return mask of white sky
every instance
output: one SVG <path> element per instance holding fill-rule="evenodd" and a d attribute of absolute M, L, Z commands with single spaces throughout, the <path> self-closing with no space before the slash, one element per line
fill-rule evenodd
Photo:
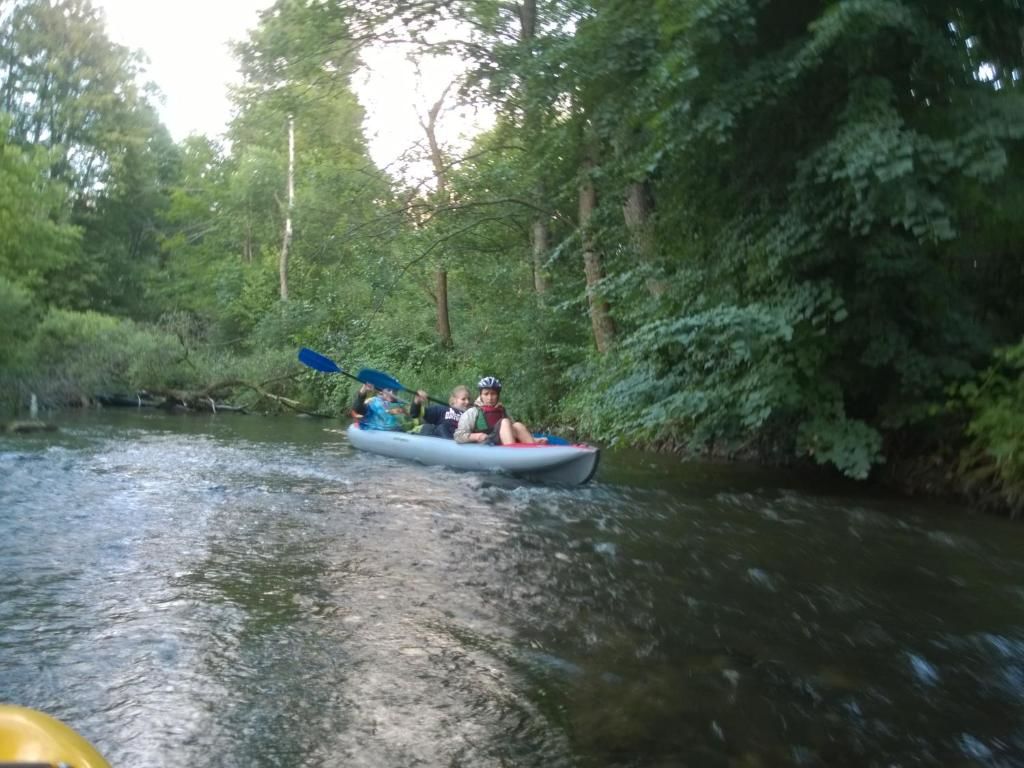
<path fill-rule="evenodd" d="M 132 49 L 142 49 L 150 61 L 145 79 L 156 83 L 166 98 L 159 112 L 174 139 L 180 141 L 192 132 L 220 138 L 232 114 L 227 94 L 228 83 L 238 83 L 237 67 L 228 43 L 244 39 L 248 30 L 257 26 L 259 10 L 270 6 L 274 0 L 92 0 L 105 13 L 108 33 L 113 41 Z M 409 179 L 429 175 L 429 164 L 421 160 L 403 173 L 399 159 L 412 145 L 425 139 L 419 121 L 461 67 L 457 59 L 421 63 L 422 77 L 418 77 L 403 51 L 391 48 L 364 52 L 364 58 L 370 70 L 356 79 L 355 88 L 368 113 L 366 129 L 375 163 Z M 477 116 L 465 110 L 453 110 L 440 117 L 438 131 L 443 143 L 462 147 L 468 143 L 467 135 L 490 123 L 490 116 Z"/>
<path fill-rule="evenodd" d="M 146 79 L 155 82 L 164 94 L 165 102 L 161 109 L 161 117 L 175 140 L 182 140 L 192 132 L 217 137 L 223 132 L 231 113 L 226 91 L 227 82 L 237 82 L 236 66 L 228 45 L 230 41 L 244 39 L 247 30 L 256 26 L 259 10 L 270 5 L 273 0 L 93 0 L 94 5 L 104 9 L 108 33 L 113 41 L 132 49 L 142 49 L 150 61 Z"/>

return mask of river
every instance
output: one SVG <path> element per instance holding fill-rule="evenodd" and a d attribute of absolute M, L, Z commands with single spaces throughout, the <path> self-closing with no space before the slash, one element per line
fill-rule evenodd
<path fill-rule="evenodd" d="M 692 463 L 637 453 L 608 454 L 592 484 L 568 490 L 419 466 L 356 452 L 347 445 L 339 423 L 293 417 L 181 416 L 110 411 L 63 414 L 56 433 L 0 438 L 0 700 L 41 709 L 74 726 L 117 767 L 200 766 L 581 766 L 1024 766 L 1024 528 L 941 503 L 886 496 L 847 484 L 734 465 Z"/>

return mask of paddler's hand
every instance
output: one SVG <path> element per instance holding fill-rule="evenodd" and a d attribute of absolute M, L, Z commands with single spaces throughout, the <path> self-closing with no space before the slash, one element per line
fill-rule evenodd
<path fill-rule="evenodd" d="M 426 391 L 422 390 L 418 390 L 415 395 L 414 402 L 421 404 L 425 402 L 430 398 Z"/>

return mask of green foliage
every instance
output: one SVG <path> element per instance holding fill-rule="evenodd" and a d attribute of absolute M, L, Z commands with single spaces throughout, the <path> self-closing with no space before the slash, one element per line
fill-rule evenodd
<path fill-rule="evenodd" d="M 24 362 L 23 345 L 31 336 L 37 320 L 38 309 L 31 294 L 24 288 L 0 275 L 0 326 L 5 330 L 0 340 L 0 369 L 12 369 Z"/>
<path fill-rule="evenodd" d="M 13 117 L 10 133 L 19 142 L 44 146 L 52 151 L 51 174 L 67 183 L 76 197 L 95 194 L 102 186 L 117 177 L 125 142 L 125 129 L 140 98 L 136 84 L 137 56 L 110 41 L 98 10 L 87 0 L 41 0 L 19 4 L 4 18 L 0 38 L 0 83 L 3 95 L 3 108 Z"/>
<path fill-rule="evenodd" d="M 230 261 L 219 266 L 212 276 L 219 306 L 215 313 L 216 321 L 219 331 L 218 338 L 244 345 L 265 314 L 277 300 L 277 284 L 276 275 L 272 268 L 274 257 L 272 253 L 265 253 L 252 265 L 242 264 L 235 261 Z"/>
<path fill-rule="evenodd" d="M 873 466 L 882 462 L 882 436 L 878 431 L 862 421 L 848 419 L 843 413 L 838 413 L 829 418 L 821 417 L 803 421 L 798 428 L 797 437 L 798 449 L 803 453 L 812 457 L 818 464 L 834 466 L 848 476 L 857 479 L 867 478 Z"/>
<path fill-rule="evenodd" d="M 962 452 L 958 470 L 968 487 L 981 496 L 994 495 L 1017 516 L 1024 512 L 1024 339 L 1017 345 L 996 350 L 993 364 L 972 381 L 956 388 L 954 404 L 967 409 L 971 419 L 967 430 L 970 441 Z"/>
<path fill-rule="evenodd" d="M 819 375 L 822 340 L 814 326 L 843 320 L 843 305 L 834 299 L 805 294 L 805 301 L 780 305 L 718 306 L 701 313 L 649 323 L 638 330 L 616 354 L 591 364 L 581 378 L 592 381 L 567 402 L 568 413 L 587 430 L 607 440 L 689 446 L 690 450 L 732 453 L 748 451 L 754 437 L 780 436 L 796 450 L 823 464 L 831 464 L 852 477 L 865 478 L 872 465 L 881 461 L 881 435 L 864 423 L 845 417 L 840 387 Z M 606 406 L 609 399 L 622 405 L 613 411 Z M 789 289 L 791 299 L 801 294 Z"/>
<path fill-rule="evenodd" d="M 150 305 L 144 299 L 143 284 L 156 264 L 158 215 L 165 203 L 163 188 L 175 171 L 176 150 L 136 82 L 139 57 L 108 39 L 101 14 L 88 0 L 43 0 L 18 4 L 0 20 L 0 106 L 10 117 L 2 125 L 3 166 L 0 175 L 33 173 L 32 182 L 10 207 L 0 203 L 0 220 L 9 210 L 15 226 L 0 221 L 0 242 L 13 242 L 16 254 L 0 253 L 0 270 L 31 288 L 40 301 L 66 307 L 145 316 Z M 22 149 L 20 173 L 16 167 L 14 146 Z M 26 241 L 8 239 L 24 232 L 30 236 Z M 5 197 L 4 180 L 0 177 L 0 201 Z"/>
<path fill-rule="evenodd" d="M 76 260 L 80 231 L 69 224 L 66 206 L 66 188 L 61 183 L 47 179 L 49 154 L 40 147 L 20 147 L 7 138 L 8 116 L 0 112 L 0 275 L 41 296 L 51 295 L 58 290 L 54 283 L 59 274 Z"/>
<path fill-rule="evenodd" d="M 770 436 L 780 419 L 797 449 L 861 478 L 880 459 L 880 430 L 926 423 L 928 408 L 950 382 L 966 379 L 991 342 L 978 294 L 968 290 L 960 264 L 950 258 L 963 225 L 976 226 L 977 218 L 962 219 L 965 198 L 980 188 L 1011 189 L 1009 149 L 1021 136 L 1021 97 L 961 76 L 969 49 L 964 30 L 952 41 L 941 11 L 919 3 L 869 2 L 834 4 L 725 3 L 690 16 L 693 4 L 664 2 L 658 30 L 675 51 L 663 60 L 673 68 L 646 81 L 651 126 L 658 151 L 654 192 L 663 212 L 658 223 L 663 243 L 675 235 L 688 245 L 675 248 L 672 299 L 675 326 L 663 320 L 648 326 L 660 337 L 668 327 L 700 326 L 721 355 L 734 343 L 716 324 L 735 307 L 767 306 L 781 313 L 794 335 L 784 346 L 774 342 L 771 326 L 757 332 L 769 352 L 748 371 L 729 360 L 703 358 L 699 343 L 686 352 L 697 364 L 665 366 L 665 345 L 641 334 L 635 351 L 657 378 L 679 371 L 668 385 L 685 393 L 668 399 L 694 420 L 692 437 L 704 440 L 742 432 L 749 439 Z M 813 297 L 810 314 L 802 314 L 800 294 Z M 984 222 L 999 205 L 987 211 L 972 210 Z M 662 408 L 671 426 L 673 408 Z"/>
<path fill-rule="evenodd" d="M 76 300 L 75 304 L 116 314 L 155 320 L 160 308 L 153 305 L 147 287 L 153 280 L 153 273 L 161 268 L 160 245 L 163 214 L 170 205 L 169 191 L 180 172 L 180 154 L 166 130 L 159 122 L 153 108 L 146 104 L 140 104 L 125 120 L 122 133 L 124 145 L 118 160 L 118 173 L 109 179 L 103 195 L 88 206 L 80 206 L 75 219 L 84 232 L 82 247 L 84 265 L 79 269 L 90 281 L 88 295 Z"/>
<path fill-rule="evenodd" d="M 776 407 L 785 407 L 793 383 L 778 362 L 780 353 L 792 336 L 793 328 L 781 314 L 765 306 L 742 307 L 717 307 L 698 315 L 655 321 L 640 328 L 626 343 L 621 358 L 611 360 L 610 374 L 624 374 L 620 380 L 609 382 L 607 373 L 594 392 L 596 396 L 603 390 L 627 407 L 611 412 L 602 406 L 599 418 L 611 419 L 601 433 L 611 440 L 620 439 L 678 443 L 699 447 L 717 441 L 733 442 L 766 423 Z M 704 386 L 694 387 L 699 380 Z"/>
<path fill-rule="evenodd" d="M 253 346 L 257 349 L 296 349 L 303 346 L 311 328 L 324 325 L 326 308 L 314 302 L 299 300 L 275 303 L 257 322 L 250 336 Z"/>
<path fill-rule="evenodd" d="M 41 403 L 49 405 L 63 405 L 80 397 L 108 391 L 127 392 L 153 385 L 155 375 L 163 369 L 166 356 L 174 347 L 174 338 L 139 326 L 131 321 L 118 319 L 90 311 L 84 313 L 52 308 L 40 321 L 26 347 L 26 355 L 32 360 L 35 373 L 29 385 L 39 396 Z"/>

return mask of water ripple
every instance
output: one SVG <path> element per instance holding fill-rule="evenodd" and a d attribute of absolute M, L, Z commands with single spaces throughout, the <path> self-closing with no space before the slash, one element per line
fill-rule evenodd
<path fill-rule="evenodd" d="M 33 442 L 0 441 L 0 698 L 47 710 L 87 734 L 116 765 L 349 766 L 863 765 L 941 763 L 1019 765 L 1024 614 L 1018 529 L 905 514 L 904 501 L 855 499 L 775 486 L 748 472 L 704 478 L 697 469 L 629 485 L 604 480 L 575 490 L 411 465 L 353 452 L 337 434 L 305 420 L 203 419 L 108 415 L 70 420 L 61 433 Z"/>

